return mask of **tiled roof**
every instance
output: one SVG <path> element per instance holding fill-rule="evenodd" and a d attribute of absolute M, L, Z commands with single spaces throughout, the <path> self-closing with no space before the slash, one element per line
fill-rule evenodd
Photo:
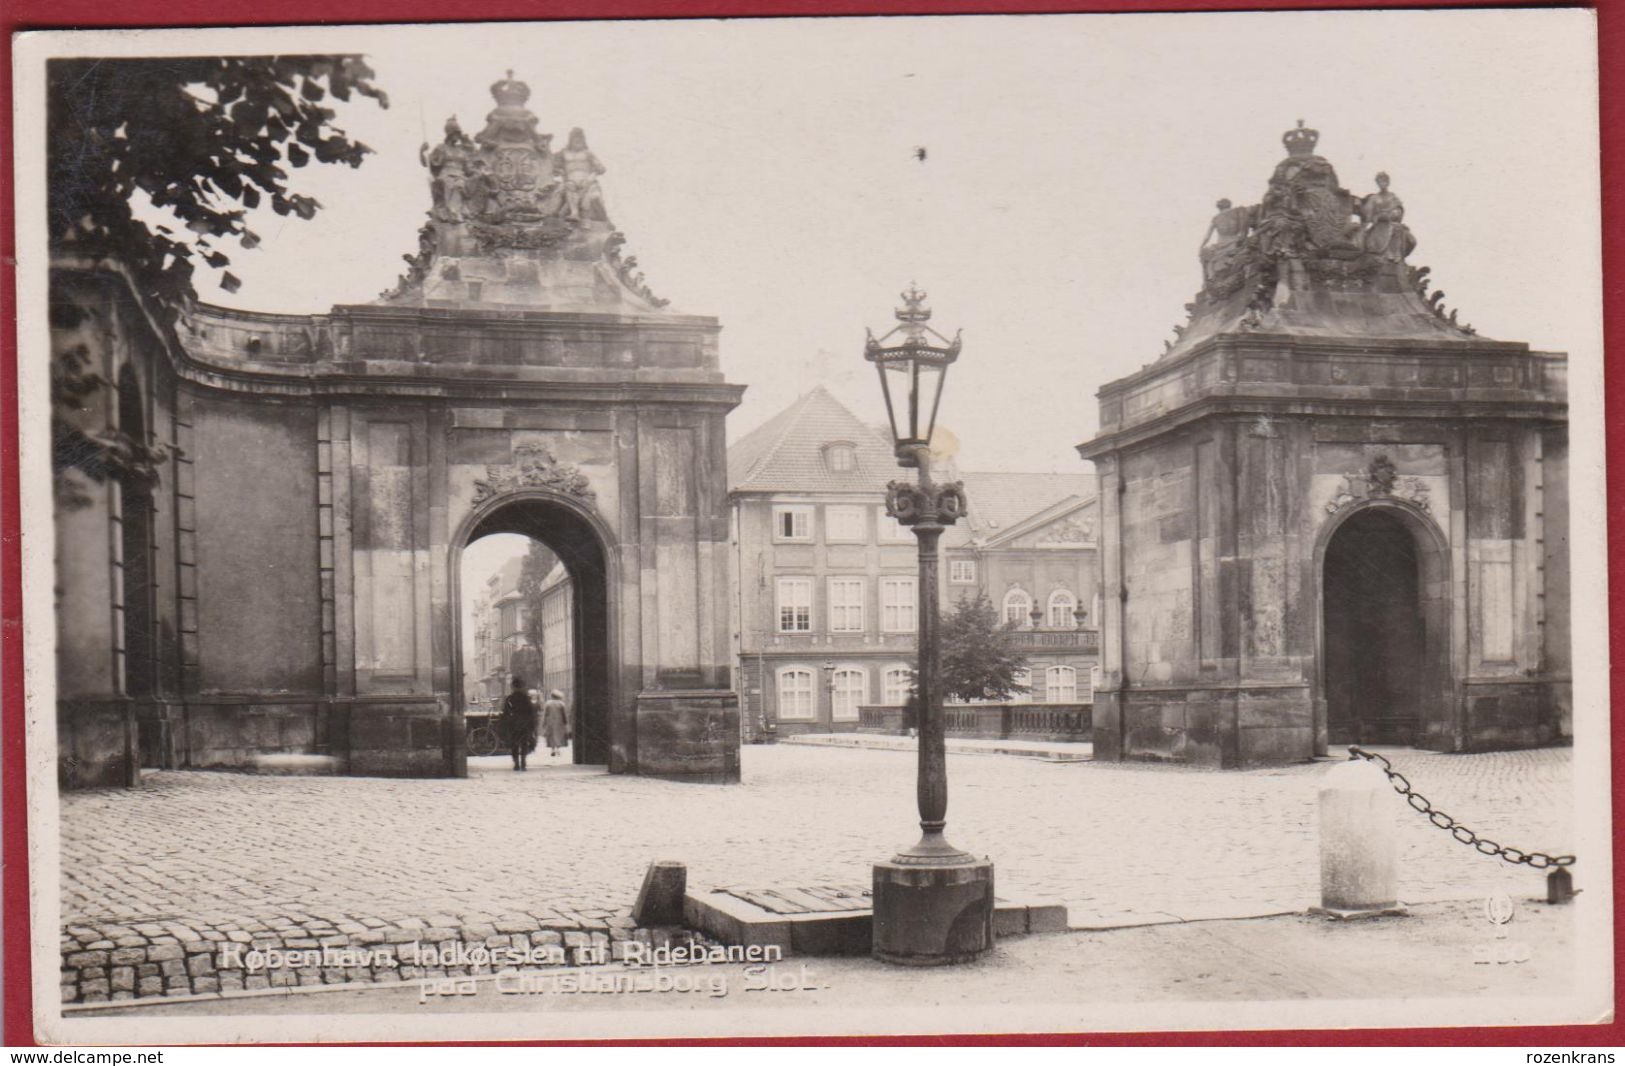
<path fill-rule="evenodd" d="M 968 503 L 968 517 L 943 536 L 945 547 L 961 546 L 973 540 L 983 541 L 1007 531 L 1027 519 L 1068 499 L 1088 500 L 1095 496 L 1095 476 L 1087 471 L 1074 474 L 989 472 L 960 472 L 957 476 L 963 481 Z"/>
<path fill-rule="evenodd" d="M 728 448 L 728 474 L 730 491 L 863 492 L 883 493 L 887 482 L 900 475 L 889 440 L 840 404 L 823 386 L 818 386 Z M 855 447 L 855 462 L 852 470 L 836 472 L 827 465 L 824 446 L 833 442 L 849 442 Z"/>
<path fill-rule="evenodd" d="M 820 385 L 728 448 L 729 489 L 734 492 L 882 492 L 888 481 L 908 475 L 895 462 L 887 428 L 866 425 Z M 1068 474 L 987 472 L 961 473 L 952 460 L 939 463 L 935 472 L 940 480 L 963 479 L 969 502 L 969 515 L 944 533 L 945 548 L 990 539 L 1069 499 L 1086 500 L 1095 497 L 1095 475 L 1087 470 Z M 833 472 L 826 466 L 824 446 L 837 440 L 854 444 L 857 458 L 853 471 Z"/>
<path fill-rule="evenodd" d="M 969 518 L 980 534 L 997 534 L 1068 497 L 1093 498 L 1095 494 L 1095 476 L 1083 471 L 1075 474 L 986 472 L 965 472 L 961 475 L 969 501 Z"/>

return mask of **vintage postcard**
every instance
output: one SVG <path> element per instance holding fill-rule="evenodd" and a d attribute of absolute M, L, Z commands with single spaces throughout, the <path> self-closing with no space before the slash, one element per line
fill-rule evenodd
<path fill-rule="evenodd" d="M 649 1038 L 1583 1024 L 1613 1017 L 1596 25 L 1583 9 L 788 19 L 25 33 L 16 39 L 22 489 L 36 1035 L 46 1043 Z"/>

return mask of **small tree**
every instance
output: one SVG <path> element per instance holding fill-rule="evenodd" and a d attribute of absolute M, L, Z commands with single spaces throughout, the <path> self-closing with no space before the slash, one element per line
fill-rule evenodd
<path fill-rule="evenodd" d="M 994 607 L 984 593 L 974 598 L 960 599 L 953 613 L 943 620 L 940 633 L 940 664 L 944 696 L 968 701 L 985 700 L 998 701 L 1028 691 L 1028 686 L 1018 683 L 1016 675 L 1027 667 L 1027 659 L 1015 650 L 1010 629 L 1002 624 Z"/>

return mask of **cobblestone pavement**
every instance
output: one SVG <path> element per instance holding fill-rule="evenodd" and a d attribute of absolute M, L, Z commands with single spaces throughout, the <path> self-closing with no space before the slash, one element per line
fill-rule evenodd
<path fill-rule="evenodd" d="M 628 915 L 648 862 L 664 858 L 688 863 L 690 889 L 866 882 L 870 864 L 912 841 L 915 823 L 912 753 L 780 745 L 745 748 L 741 786 L 717 787 L 609 775 L 593 768 L 546 764 L 522 776 L 505 769 L 506 757 L 479 761 L 465 780 L 266 776 L 190 771 L 153 774 L 141 789 L 76 792 L 62 796 L 63 996 L 84 1002 L 255 987 L 253 978 L 217 970 L 219 941 L 298 950 L 329 944 L 436 942 L 612 947 L 638 935 Z M 1094 927 L 1301 910 L 1318 899 L 1315 790 L 1326 764 L 1236 773 L 967 755 L 950 758 L 949 839 L 995 860 L 1001 897 L 1066 902 L 1073 926 Z M 1384 748 L 1419 790 L 1462 822 L 1506 844 L 1555 852 L 1571 845 L 1571 752 L 1566 749 L 1456 756 Z M 1540 874 L 1473 853 L 1393 797 L 1401 844 L 1401 896 L 1408 901 L 1475 898 L 1497 890 L 1528 898 L 1544 891 Z M 282 971 L 283 982 L 316 983 L 413 975 L 340 965 Z"/>

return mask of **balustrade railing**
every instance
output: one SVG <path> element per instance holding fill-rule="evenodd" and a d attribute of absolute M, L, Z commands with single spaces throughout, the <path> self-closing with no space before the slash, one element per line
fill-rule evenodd
<path fill-rule="evenodd" d="M 945 734 L 950 737 L 994 739 L 1020 739 L 1086 742 L 1092 740 L 1092 704 L 949 703 L 943 707 Z M 861 706 L 859 710 L 858 731 L 862 733 L 899 734 L 906 732 L 904 708 L 897 706 Z"/>

